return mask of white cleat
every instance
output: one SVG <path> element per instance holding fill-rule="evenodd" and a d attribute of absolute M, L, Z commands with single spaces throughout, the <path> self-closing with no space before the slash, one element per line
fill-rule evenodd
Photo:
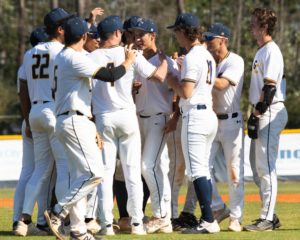
<path fill-rule="evenodd" d="M 146 229 L 144 224 L 135 224 L 135 223 L 131 225 L 131 234 L 136 235 L 147 235 Z"/>
<path fill-rule="evenodd" d="M 46 210 L 44 213 L 44 215 L 48 225 L 53 233 L 57 238 L 57 239 L 62 240 L 68 240 L 69 238 L 67 234 L 66 236 L 64 229 L 63 224 L 61 219 L 53 213 Z"/>
<path fill-rule="evenodd" d="M 102 235 L 106 235 L 111 236 L 115 235 L 115 233 L 114 228 L 112 224 L 109 224 L 101 228 L 101 230 L 96 234 Z"/>
<path fill-rule="evenodd" d="M 210 223 L 203 220 L 201 220 L 198 226 L 193 228 L 188 228 L 182 231 L 182 233 L 187 234 L 200 234 L 211 233 L 215 233 L 220 232 L 220 228 L 219 225 L 215 219 L 214 222 Z"/>
<path fill-rule="evenodd" d="M 86 224 L 87 229 L 88 233 L 92 233 L 90 234 L 94 235 L 101 230 L 101 227 L 99 223 L 94 219 L 92 220 L 87 223 Z"/>
<path fill-rule="evenodd" d="M 228 229 L 230 231 L 237 232 L 241 232 L 242 230 L 241 224 L 240 223 L 238 219 L 230 219 Z"/>
<path fill-rule="evenodd" d="M 15 229 L 14 230 L 14 235 L 19 236 L 45 236 L 49 235 L 49 233 L 38 228 L 31 222 L 31 223 L 27 225 L 22 221 L 18 221 L 18 223 Z"/>
<path fill-rule="evenodd" d="M 162 228 L 167 227 L 172 222 L 166 217 L 164 218 L 160 218 L 152 217 L 146 225 L 145 224 L 147 233 L 152 233 L 157 232 Z"/>
<path fill-rule="evenodd" d="M 172 223 L 170 222 L 168 226 L 160 228 L 158 231 L 160 233 L 172 233 L 173 231 Z"/>

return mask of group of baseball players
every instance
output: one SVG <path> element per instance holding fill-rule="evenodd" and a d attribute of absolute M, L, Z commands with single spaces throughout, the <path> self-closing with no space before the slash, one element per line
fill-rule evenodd
<path fill-rule="evenodd" d="M 259 46 L 253 62 L 249 98 L 253 110 L 248 121 L 248 135 L 252 139 L 250 159 L 254 180 L 259 189 L 262 204 L 259 218 L 252 224 L 242 226 L 244 202 L 244 123 L 240 105 L 244 76 L 244 59 L 229 50 L 230 30 L 223 23 L 213 23 L 206 32 L 201 32 L 199 17 L 189 13 L 178 14 L 174 24 L 167 27 L 174 35 L 181 49 L 179 53 L 169 57 L 159 50 L 156 44 L 158 28 L 152 20 L 133 15 L 123 22 L 119 16 L 111 15 L 95 24 L 96 16 L 104 13 L 102 8 L 93 9 L 88 19 L 84 20 L 59 8 L 50 11 L 44 18 L 44 27 L 35 28 L 29 39 L 33 47 L 25 53 L 23 63 L 18 71 L 18 88 L 24 120 L 22 128 L 23 142 L 22 170 L 14 198 L 13 233 L 19 236 L 39 235 L 44 236 L 54 234 L 59 240 L 72 239 L 87 240 L 98 239 L 94 235 L 113 235 L 119 232 L 141 235 L 158 232 L 165 233 L 180 231 L 186 234 L 215 233 L 220 231 L 219 223 L 229 217 L 228 230 L 236 232 L 245 231 L 270 231 L 280 227 L 281 223 L 274 211 L 277 191 L 276 162 L 280 133 L 287 123 L 287 112 L 284 105 L 285 95 L 284 66 L 281 51 L 272 38 L 277 18 L 273 10 L 257 7 L 251 14 L 250 32 Z M 227 168 L 229 203 L 227 208 L 218 191 L 214 174 L 214 163 L 219 150 L 223 151 Z M 178 215 L 178 196 L 185 174 L 188 178 L 188 189 L 183 210 Z M 151 201 L 152 218 L 145 217 L 145 208 L 149 197 Z M 116 197 L 120 219 L 116 221 L 113 214 L 114 196 Z M 37 224 L 32 223 L 32 213 L 36 202 L 38 206 Z M 199 220 L 194 214 L 198 202 L 202 214 Z"/>

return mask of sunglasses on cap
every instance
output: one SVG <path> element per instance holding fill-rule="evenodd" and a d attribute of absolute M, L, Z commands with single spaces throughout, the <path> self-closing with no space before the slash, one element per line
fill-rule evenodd
<path fill-rule="evenodd" d="M 96 39 L 100 38 L 99 33 L 88 33 L 88 34 L 92 39 Z"/>

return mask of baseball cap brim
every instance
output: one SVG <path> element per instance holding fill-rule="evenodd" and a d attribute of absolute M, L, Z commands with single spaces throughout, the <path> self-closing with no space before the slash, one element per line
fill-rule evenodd
<path fill-rule="evenodd" d="M 203 36 L 212 37 L 219 36 L 217 34 L 209 32 L 205 32 L 204 31 Z"/>

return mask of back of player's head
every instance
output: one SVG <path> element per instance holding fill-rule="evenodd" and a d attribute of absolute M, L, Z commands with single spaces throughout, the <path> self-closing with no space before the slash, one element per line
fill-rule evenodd
<path fill-rule="evenodd" d="M 112 15 L 105 18 L 101 21 L 99 23 L 97 27 L 97 29 L 101 39 L 105 41 L 106 40 L 107 40 L 112 33 L 118 30 L 123 31 L 123 24 L 121 18 L 118 16 Z"/>
<path fill-rule="evenodd" d="M 79 17 L 74 17 L 69 19 L 68 19 L 64 25 L 65 35 L 65 45 L 68 46 L 72 44 L 76 43 L 81 39 L 84 34 L 88 32 L 89 29 L 88 28 L 86 21 Z"/>
<path fill-rule="evenodd" d="M 166 28 L 173 29 L 178 27 L 193 28 L 199 27 L 199 21 L 198 17 L 190 13 L 182 13 L 177 16 L 177 17 L 174 24 L 169 26 Z"/>
<path fill-rule="evenodd" d="M 194 41 L 198 39 L 201 39 L 202 37 L 201 29 L 199 19 L 198 17 L 190 13 L 182 13 L 177 16 L 177 17 L 174 24 L 166 27 L 169 29 L 171 29 L 175 31 L 183 31 L 186 38 L 193 42 Z"/>
<path fill-rule="evenodd" d="M 130 28 L 131 29 L 138 29 L 148 33 L 157 33 L 158 31 L 156 24 L 150 19 L 144 19 L 138 22 L 137 23 L 134 27 Z"/>
<path fill-rule="evenodd" d="M 62 8 L 56 8 L 52 10 L 44 17 L 44 26 L 45 24 L 47 34 L 52 37 L 53 36 L 55 36 L 57 28 L 63 25 L 65 21 L 75 15 L 70 14 L 67 12 Z"/>
<path fill-rule="evenodd" d="M 261 29 L 262 28 L 266 28 L 266 30 L 267 34 L 272 35 L 273 31 L 274 31 L 277 20 L 276 14 L 275 14 L 274 10 L 266 8 L 255 8 L 252 13 L 252 16 L 256 17 L 258 23 Z"/>
<path fill-rule="evenodd" d="M 128 18 L 124 21 L 123 25 L 123 29 L 126 31 L 130 29 L 131 28 L 137 27 L 135 26 L 141 21 L 143 21 L 143 18 L 138 16 L 132 16 Z"/>
<path fill-rule="evenodd" d="M 213 23 L 208 29 L 208 31 L 203 33 L 204 39 L 206 41 L 210 41 L 214 39 L 215 37 L 228 38 L 230 37 L 230 31 L 228 27 L 221 23 Z"/>
<path fill-rule="evenodd" d="M 45 28 L 43 27 L 38 27 L 34 29 L 31 33 L 30 38 L 30 42 L 32 46 L 33 47 L 37 45 L 37 44 L 41 42 L 45 42 L 47 41 L 49 36 L 48 35 L 45 31 Z"/>

